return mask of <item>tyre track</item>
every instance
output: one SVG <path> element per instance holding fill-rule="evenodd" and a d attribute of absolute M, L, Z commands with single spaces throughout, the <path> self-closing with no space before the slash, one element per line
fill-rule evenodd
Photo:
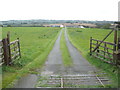
<path fill-rule="evenodd" d="M 63 28 L 60 32 L 60 33 L 56 41 L 52 50 L 48 56 L 47 60 L 44 67 L 43 66 L 43 70 L 41 74 L 42 75 L 47 75 L 60 74 L 61 75 L 63 73 L 64 67 L 62 60 L 62 58 L 60 48 L 60 41 L 62 33 Z"/>

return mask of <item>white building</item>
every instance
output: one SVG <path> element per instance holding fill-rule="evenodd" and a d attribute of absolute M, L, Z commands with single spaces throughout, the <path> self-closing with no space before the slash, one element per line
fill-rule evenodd
<path fill-rule="evenodd" d="M 85 28 L 82 26 L 78 27 L 81 28 Z"/>
<path fill-rule="evenodd" d="M 60 25 L 60 27 L 64 27 L 64 25 Z"/>

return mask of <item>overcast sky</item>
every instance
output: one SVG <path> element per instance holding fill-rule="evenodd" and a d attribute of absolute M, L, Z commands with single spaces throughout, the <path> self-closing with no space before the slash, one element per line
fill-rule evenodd
<path fill-rule="evenodd" d="M 3 20 L 19 20 L 36 19 L 44 19 L 61 20 L 113 20 L 117 21 L 118 19 L 118 1 L 120 1 L 120 0 L 0 0 L 0 12 L 1 10 L 0 17 L 0 21 Z"/>

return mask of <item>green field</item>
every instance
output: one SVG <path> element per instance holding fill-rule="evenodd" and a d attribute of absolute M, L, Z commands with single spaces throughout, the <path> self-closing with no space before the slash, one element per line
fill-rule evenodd
<path fill-rule="evenodd" d="M 90 63 L 94 65 L 98 68 L 102 70 L 104 72 L 106 72 L 109 77 L 110 78 L 112 79 L 114 83 L 112 84 L 115 84 L 110 87 L 117 87 L 118 81 L 118 71 L 117 71 L 118 69 L 116 67 L 109 64 L 105 63 L 104 62 L 89 55 L 90 49 L 90 37 L 93 37 L 95 39 L 101 40 L 112 30 L 108 29 L 101 29 L 87 28 L 83 29 L 77 28 L 67 28 L 67 32 L 70 40 L 71 42 L 80 52 Z M 114 33 L 113 33 L 104 41 L 113 42 L 113 39 Z"/>
<path fill-rule="evenodd" d="M 46 59 L 47 56 L 52 48 L 61 28 L 57 28 L 45 27 L 14 27 L 6 27 L 2 29 L 3 34 L 3 38 L 5 37 L 7 32 L 10 31 L 11 39 L 11 41 L 16 40 L 17 36 L 18 37 L 20 38 L 21 50 L 22 54 L 22 58 L 18 60 L 15 61 L 13 66 L 3 66 L 3 82 L 2 86 L 3 88 L 7 87 L 11 87 L 9 86 L 8 86 L 12 81 L 19 78 L 23 75 L 29 73 L 37 73 L 34 70 L 39 67 L 41 67 L 44 63 Z"/>

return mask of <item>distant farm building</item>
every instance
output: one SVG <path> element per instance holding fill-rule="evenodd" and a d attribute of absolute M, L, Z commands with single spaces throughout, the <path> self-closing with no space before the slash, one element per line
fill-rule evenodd
<path fill-rule="evenodd" d="M 64 27 L 64 25 L 62 24 L 46 24 L 42 26 L 46 27 Z"/>
<path fill-rule="evenodd" d="M 60 25 L 60 27 L 64 27 L 64 25 Z"/>
<path fill-rule="evenodd" d="M 79 26 L 79 28 L 86 28 L 83 26 Z"/>

